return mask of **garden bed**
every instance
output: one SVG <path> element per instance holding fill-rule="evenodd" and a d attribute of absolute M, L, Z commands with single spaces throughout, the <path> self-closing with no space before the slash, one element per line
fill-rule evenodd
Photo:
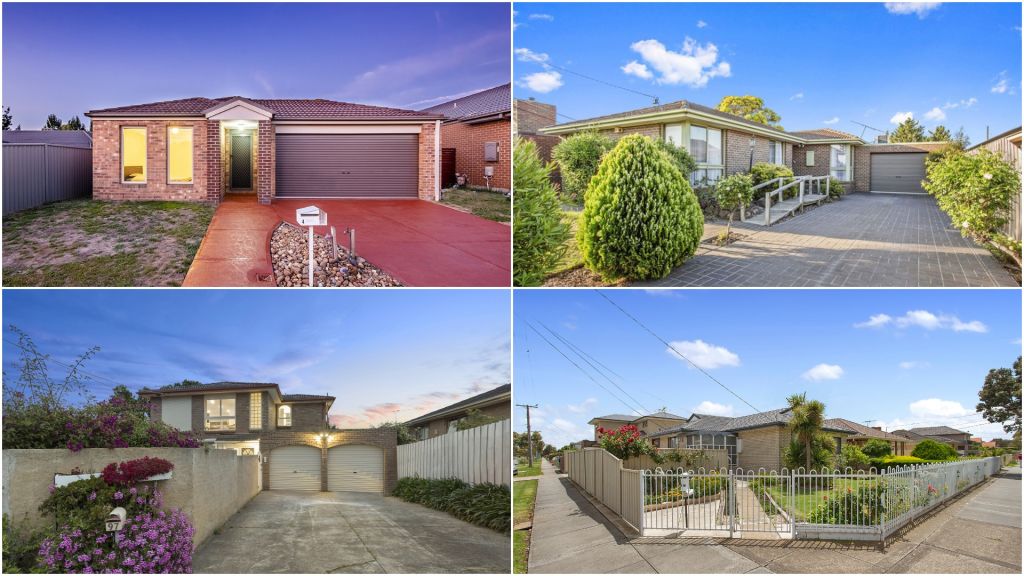
<path fill-rule="evenodd" d="M 314 234 L 314 258 L 316 262 L 314 273 L 314 285 L 321 287 L 340 287 L 344 286 L 365 287 L 383 287 L 402 286 L 399 281 L 359 256 L 351 263 L 347 248 L 338 245 L 338 259 L 333 258 L 333 249 L 325 238 Z M 271 255 L 273 267 L 278 286 L 287 287 L 308 286 L 308 232 L 288 223 L 281 223 L 273 233 L 271 241 Z"/>

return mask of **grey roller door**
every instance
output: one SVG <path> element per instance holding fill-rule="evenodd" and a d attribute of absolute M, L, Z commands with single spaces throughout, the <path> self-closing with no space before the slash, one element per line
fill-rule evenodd
<path fill-rule="evenodd" d="M 871 155 L 871 192 L 890 192 L 926 194 L 920 184 L 925 177 L 925 153 L 877 153 Z"/>
<path fill-rule="evenodd" d="M 328 491 L 383 492 L 384 480 L 384 455 L 383 450 L 375 446 L 363 445 L 343 445 L 328 449 Z"/>
<path fill-rule="evenodd" d="M 319 197 L 346 198 L 373 197 L 378 198 L 417 197 L 418 165 L 418 134 L 293 134 L 276 134 L 276 197 Z"/>
<path fill-rule="evenodd" d="M 321 486 L 321 451 L 317 448 L 302 446 L 285 446 L 270 451 L 269 488 L 273 490 L 298 490 L 319 491 Z"/>

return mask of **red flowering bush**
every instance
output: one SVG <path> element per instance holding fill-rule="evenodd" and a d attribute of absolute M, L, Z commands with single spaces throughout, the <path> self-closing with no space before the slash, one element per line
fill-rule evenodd
<path fill-rule="evenodd" d="M 642 436 L 637 426 L 629 424 L 616 429 L 607 429 L 600 426 L 597 430 L 600 436 L 599 445 L 610 453 L 621 459 L 642 455 L 654 455 L 656 451 L 647 438 Z"/>
<path fill-rule="evenodd" d="M 102 479 L 109 485 L 122 486 L 133 485 L 150 477 L 169 472 L 173 469 L 173 464 L 168 460 L 146 456 L 142 458 L 119 463 L 110 463 L 103 470 L 101 474 Z"/>

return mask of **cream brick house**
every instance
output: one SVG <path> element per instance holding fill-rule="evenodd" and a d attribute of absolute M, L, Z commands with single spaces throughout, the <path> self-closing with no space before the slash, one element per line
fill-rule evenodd
<path fill-rule="evenodd" d="M 283 394 L 278 385 L 272 383 L 218 382 L 205 384 L 176 385 L 140 390 L 139 396 L 152 404 L 150 417 L 181 430 L 195 433 L 211 446 L 261 456 L 263 489 L 372 492 L 390 493 L 397 481 L 396 434 L 392 429 L 337 430 L 330 425 L 328 415 L 335 398 L 327 395 Z"/>
<path fill-rule="evenodd" d="M 628 424 L 636 425 L 642 436 L 649 436 L 664 429 L 673 427 L 685 422 L 686 418 L 662 410 L 651 414 L 641 416 L 620 414 L 611 414 L 593 418 L 587 423 L 594 427 L 594 442 L 598 441 L 601 435 L 598 431 L 599 428 L 616 429 Z"/>
<path fill-rule="evenodd" d="M 543 134 L 564 136 L 592 129 L 616 139 L 628 134 L 643 134 L 653 139 L 667 141 L 686 149 L 699 164 L 691 177 L 692 184 L 713 183 L 725 176 L 749 171 L 755 163 L 768 163 L 787 166 L 798 176 L 828 176 L 842 183 L 845 191 L 926 194 L 919 184 L 924 174 L 924 163 L 927 153 L 947 143 L 871 144 L 854 135 L 829 128 L 795 131 L 785 131 L 682 99 L 676 102 L 544 127 L 538 130 Z"/>

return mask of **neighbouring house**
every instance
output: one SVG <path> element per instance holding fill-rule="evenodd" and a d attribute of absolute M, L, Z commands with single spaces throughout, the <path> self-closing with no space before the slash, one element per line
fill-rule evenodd
<path fill-rule="evenodd" d="M 219 203 L 226 194 L 249 194 L 261 204 L 269 204 L 276 198 L 415 198 L 434 200 L 438 199 L 439 127 L 442 117 L 437 114 L 319 99 L 257 99 L 236 96 L 210 99 L 202 97 L 93 110 L 85 114 L 93 120 L 93 198 L 105 200 L 174 200 Z"/>
<path fill-rule="evenodd" d="M 587 130 L 595 130 L 616 139 L 629 134 L 641 134 L 685 148 L 697 162 L 697 168 L 690 176 L 692 184 L 712 184 L 724 176 L 746 172 L 757 162 L 789 166 L 797 176 L 829 176 L 842 183 L 846 191 L 917 194 L 926 194 L 920 184 L 924 176 L 926 154 L 949 144 L 944 142 L 889 144 L 871 144 L 854 135 L 828 128 L 811 130 L 786 131 L 759 123 L 709 107 L 683 100 L 675 102 L 539 128 L 541 134 L 563 136 Z"/>
<path fill-rule="evenodd" d="M 2 135 L 2 144 L 44 144 L 77 148 L 92 148 L 92 138 L 89 132 L 84 130 L 3 130 Z"/>
<path fill-rule="evenodd" d="M 683 424 L 654 433 L 651 438 L 662 440 L 664 444 L 663 448 L 714 449 L 726 451 L 730 468 L 780 470 L 784 467 L 783 454 L 793 438 L 788 426 L 791 416 L 791 409 L 783 408 L 739 417 L 731 417 L 700 414 L 692 414 Z M 835 440 L 837 452 L 841 450 L 844 440 L 855 433 L 836 419 L 828 419 L 822 429 Z"/>
<path fill-rule="evenodd" d="M 1022 126 L 1019 126 L 997 135 L 967 149 L 968 152 L 975 152 L 982 149 L 986 149 L 995 153 L 1013 166 L 1019 171 L 1021 170 Z M 1005 227 L 1003 232 L 1013 239 L 1019 242 L 1022 238 L 1021 207 L 1021 195 L 1017 195 L 1010 209 L 1010 218 Z"/>
<path fill-rule="evenodd" d="M 218 382 L 206 384 L 176 385 L 140 390 L 139 395 L 152 403 L 151 417 L 181 430 L 194 432 L 212 447 L 236 450 L 240 454 L 256 454 L 262 457 L 262 489 L 277 490 L 348 491 L 390 493 L 396 482 L 396 436 L 394 430 L 376 429 L 338 430 L 329 426 L 328 413 L 336 398 L 328 395 L 284 394 L 275 383 Z"/>
<path fill-rule="evenodd" d="M 92 139 L 89 132 L 82 130 L 4 130 L 2 138 L 3 147 L 2 212 L 4 216 L 50 203 L 90 197 L 92 192 Z"/>
<path fill-rule="evenodd" d="M 546 163 L 552 160 L 552 150 L 562 140 L 559 136 L 540 133 L 540 129 L 557 124 L 557 110 L 555 105 L 540 102 L 531 97 L 527 99 L 515 99 L 513 113 L 513 135 L 524 139 L 533 141 L 536 145 L 539 156 Z"/>
<path fill-rule="evenodd" d="M 511 418 L 511 384 L 505 384 L 415 418 L 405 423 L 415 437 L 422 440 L 443 435 L 458 428 L 460 422 L 472 413 L 502 420 Z"/>
<path fill-rule="evenodd" d="M 970 433 L 959 430 L 946 426 L 928 427 L 912 428 L 908 430 L 902 430 L 894 431 L 894 435 L 903 432 L 908 432 L 918 437 L 930 439 L 946 443 L 953 447 L 961 455 L 968 455 L 971 450 L 971 437 Z"/>
<path fill-rule="evenodd" d="M 441 125 L 442 169 L 442 186 L 447 187 L 455 185 L 455 173 L 467 175 L 469 185 L 507 192 L 511 189 L 511 84 L 509 83 L 439 104 L 422 111 L 426 113 L 442 115 L 445 119 Z"/>
<path fill-rule="evenodd" d="M 630 424 L 635 425 L 642 436 L 649 436 L 664 429 L 676 426 L 681 422 L 685 422 L 687 418 L 662 410 L 654 413 L 642 416 L 619 414 L 611 414 L 593 418 L 587 423 L 594 427 L 594 442 L 600 440 L 601 434 L 598 430 L 599 428 L 612 429 L 617 429 Z"/>
<path fill-rule="evenodd" d="M 850 444 L 862 447 L 870 440 L 882 440 L 891 446 L 893 456 L 910 456 L 917 442 L 908 438 L 884 431 L 879 427 L 871 427 L 849 420 L 837 417 L 834 421 L 854 432 L 845 439 Z"/>

